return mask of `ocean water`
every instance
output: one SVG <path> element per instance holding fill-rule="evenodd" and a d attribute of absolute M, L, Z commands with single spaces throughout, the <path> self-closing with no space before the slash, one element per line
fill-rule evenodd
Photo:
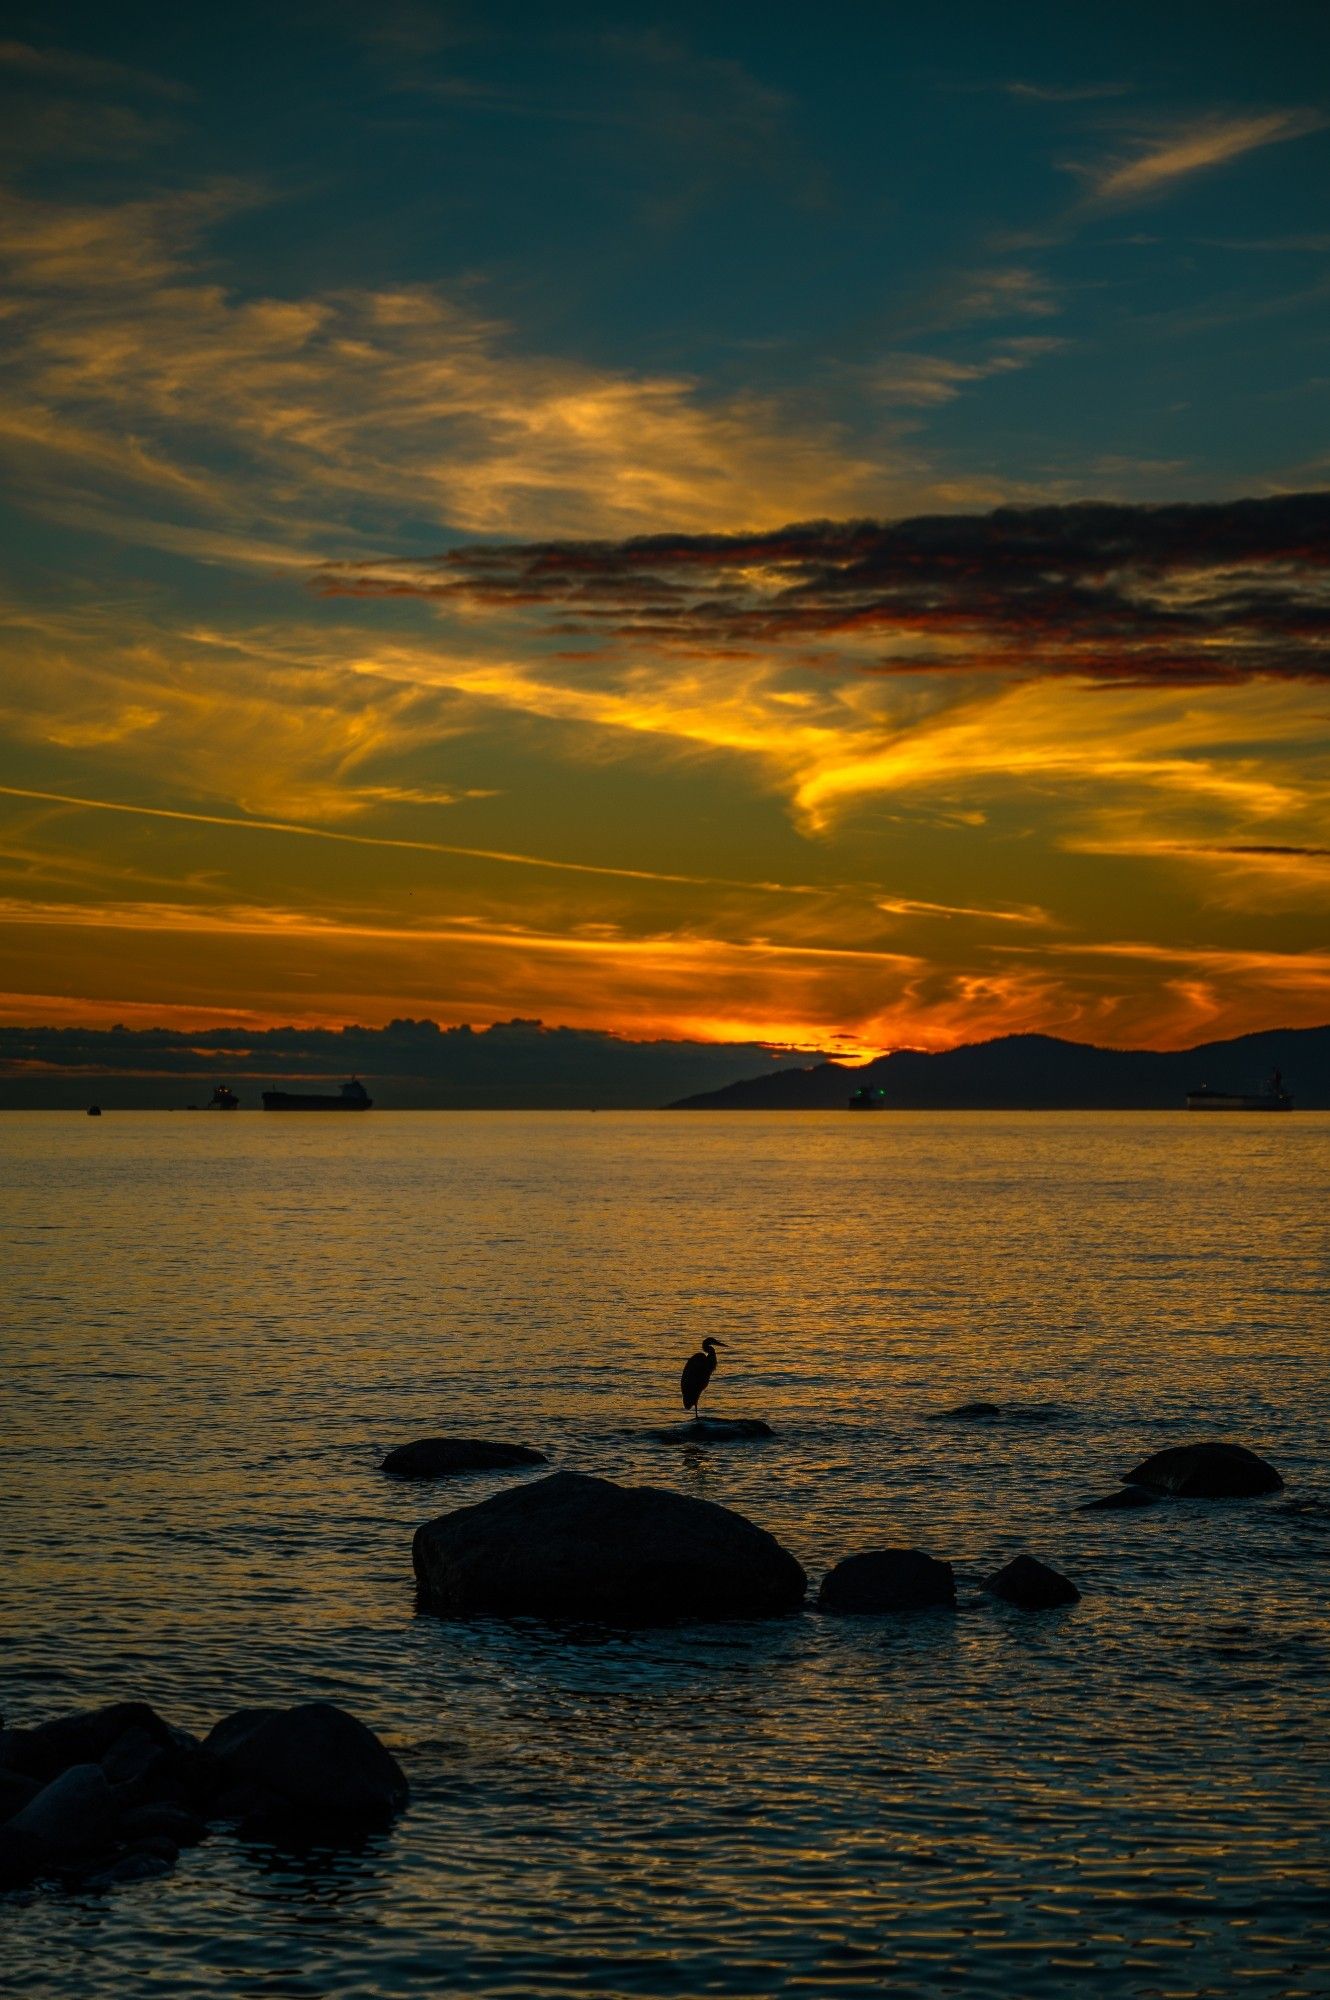
<path fill-rule="evenodd" d="M 164 1878 L 103 1893 L 0 1900 L 0 1981 L 7 1992 L 60 1996 L 698 1995 L 1327 1995 L 1326 1775 L 1330 1117 L 1200 1119 L 1177 1115 L 408 1114 L 308 1119 L 234 1116 L 11 1114 L 0 1120 L 0 1227 L 4 1258 L 3 1701 L 12 1722 L 135 1695 L 196 1730 L 241 1704 L 332 1697 L 367 1719 L 396 1750 L 414 1785 L 409 1813 L 355 1851 L 290 1852 L 219 1833 Z M 912 1543 L 956 1564 L 961 1608 L 901 1621 L 819 1619 L 630 1634 L 441 1620 L 416 1612 L 409 1545 L 418 1521 L 511 1484 L 511 1473 L 428 1487 L 389 1482 L 375 1467 L 392 1444 L 447 1431 L 534 1443 L 557 1465 L 674 1487 L 737 1507 L 781 1537 L 811 1576 L 861 1548 Z M 1096 1516 L 1074 1511 L 1149 1450 L 1208 1435 L 1248 1442 L 1284 1471 L 1284 1495 Z M 681 1446 L 650 1435 L 678 1415 L 678 1367 L 707 1331 L 728 1342 L 707 1401 L 716 1414 L 766 1416 L 777 1434 L 764 1444 Z M 1020 1549 L 1065 1569 L 1085 1593 L 1072 1610 L 1031 1618 L 979 1598 L 976 1583 Z M 931 1423 L 929 1414 L 983 1396 L 1013 1412 L 983 1428 Z"/>

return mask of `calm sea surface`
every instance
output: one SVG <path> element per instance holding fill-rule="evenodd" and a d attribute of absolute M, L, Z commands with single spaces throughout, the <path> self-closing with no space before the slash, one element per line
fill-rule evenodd
<path fill-rule="evenodd" d="M 138 1694 L 195 1729 L 240 1704 L 332 1697 L 364 1716 L 396 1750 L 415 1788 L 408 1815 L 358 1852 L 290 1855 L 222 1833 L 183 1858 L 175 1875 L 102 1894 L 0 1903 L 0 1983 L 24 1995 L 211 1996 L 924 1994 L 1326 1995 L 1330 1475 L 1327 1471 L 1330 1120 L 1146 1115 L 414 1114 L 288 1118 L 236 1116 L 11 1114 L 0 1120 L 4 1311 L 3 1705 L 12 1721 Z M 375 1468 L 386 1447 L 443 1431 L 538 1444 L 556 1465 L 675 1487 L 738 1507 L 784 1540 L 811 1575 L 858 1548 L 913 1543 L 956 1564 L 962 1608 L 900 1622 L 819 1619 L 629 1635 L 445 1622 L 415 1613 L 409 1540 L 418 1521 L 511 1484 L 511 1474 L 428 1488 L 388 1482 Z M 1097 1516 L 1073 1511 L 1149 1450 L 1209 1434 L 1248 1442 L 1285 1472 L 1285 1495 Z M 681 1449 L 649 1434 L 676 1416 L 679 1365 L 704 1332 L 729 1342 L 708 1400 L 715 1413 L 769 1418 L 770 1443 Z M 1085 1594 L 1073 1610 L 1032 1619 L 976 1598 L 976 1582 L 1020 1549 L 1067 1570 Z M 986 1429 L 929 1424 L 929 1413 L 978 1396 L 1016 1407 Z"/>

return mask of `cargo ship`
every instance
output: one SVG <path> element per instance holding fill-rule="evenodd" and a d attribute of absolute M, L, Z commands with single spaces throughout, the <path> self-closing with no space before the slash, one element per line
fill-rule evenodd
<path fill-rule="evenodd" d="M 1187 1110 L 1224 1111 L 1286 1112 L 1294 1109 L 1294 1099 L 1285 1088 L 1281 1072 L 1275 1069 L 1262 1090 L 1248 1093 L 1224 1091 L 1202 1086 L 1187 1093 L 1186 1106 Z"/>
<path fill-rule="evenodd" d="M 358 1078 L 353 1077 L 337 1094 L 304 1094 L 279 1091 L 266 1091 L 261 1094 L 264 1111 L 364 1111 L 372 1108 L 373 1101 Z"/>

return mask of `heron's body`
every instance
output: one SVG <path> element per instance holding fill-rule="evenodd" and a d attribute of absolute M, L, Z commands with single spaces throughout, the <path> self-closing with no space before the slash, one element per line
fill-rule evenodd
<path fill-rule="evenodd" d="M 700 1397 L 707 1387 L 717 1366 L 715 1348 L 719 1343 L 708 1337 L 701 1343 L 701 1350 L 690 1356 L 682 1371 L 680 1383 L 683 1404 L 686 1410 L 691 1409 L 695 1417 L 699 1416 L 698 1405 Z"/>

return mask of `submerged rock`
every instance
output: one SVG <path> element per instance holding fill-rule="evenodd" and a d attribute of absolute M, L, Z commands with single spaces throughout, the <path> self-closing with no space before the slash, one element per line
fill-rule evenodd
<path fill-rule="evenodd" d="M 954 1421 L 981 1420 L 995 1417 L 1001 1415 L 1001 1406 L 992 1402 L 980 1400 L 966 1403 L 948 1410 L 932 1413 L 928 1420 L 937 1422 Z"/>
<path fill-rule="evenodd" d="M 1081 1592 L 1068 1578 L 1035 1558 L 1022 1553 L 980 1585 L 984 1592 L 1024 1609 L 1043 1610 L 1080 1601 Z"/>
<path fill-rule="evenodd" d="M 774 1435 L 771 1426 L 762 1420 L 749 1418 L 727 1419 L 705 1417 L 660 1428 L 651 1434 L 658 1440 L 669 1443 L 706 1443 L 719 1444 L 767 1439 Z"/>
<path fill-rule="evenodd" d="M 801 1605 L 807 1581 L 799 1564 L 775 1539 L 743 1516 L 714 1503 L 650 1487 L 626 1488 L 607 1480 L 563 1471 L 421 1525 L 413 1541 L 413 1560 L 423 1605 L 446 1615 L 528 1616 L 636 1625 L 773 1616 Z"/>
<path fill-rule="evenodd" d="M 840 1615 L 897 1614 L 938 1606 L 954 1607 L 956 1596 L 952 1565 L 915 1549 L 884 1549 L 855 1554 L 841 1561 L 823 1578 L 818 1597 L 818 1608 L 823 1612 Z"/>
<path fill-rule="evenodd" d="M 1284 1482 L 1275 1468 L 1246 1448 L 1232 1443 L 1210 1441 L 1170 1448 L 1152 1455 L 1123 1476 L 1125 1482 L 1173 1497 L 1193 1498 L 1251 1497 L 1283 1489 Z"/>
<path fill-rule="evenodd" d="M 1142 1487 L 1125 1486 L 1115 1492 L 1079 1504 L 1077 1511 L 1120 1511 L 1135 1510 L 1156 1505 L 1160 1498 L 1159 1494 Z"/>
<path fill-rule="evenodd" d="M 460 1474 L 547 1463 L 544 1453 L 532 1448 L 495 1441 L 444 1437 L 432 1437 L 414 1441 L 389 1452 L 381 1463 L 381 1471 L 398 1478 L 425 1480 L 449 1477 Z"/>
<path fill-rule="evenodd" d="M 332 1703 L 317 1702 L 284 1709 L 257 1708 L 238 1711 L 217 1724 L 204 1743 L 204 1754 L 215 1772 L 219 1807 L 249 1816 L 302 1817 L 336 1822 L 377 1823 L 388 1820 L 408 1802 L 409 1786 L 399 1765 L 367 1725 Z"/>

